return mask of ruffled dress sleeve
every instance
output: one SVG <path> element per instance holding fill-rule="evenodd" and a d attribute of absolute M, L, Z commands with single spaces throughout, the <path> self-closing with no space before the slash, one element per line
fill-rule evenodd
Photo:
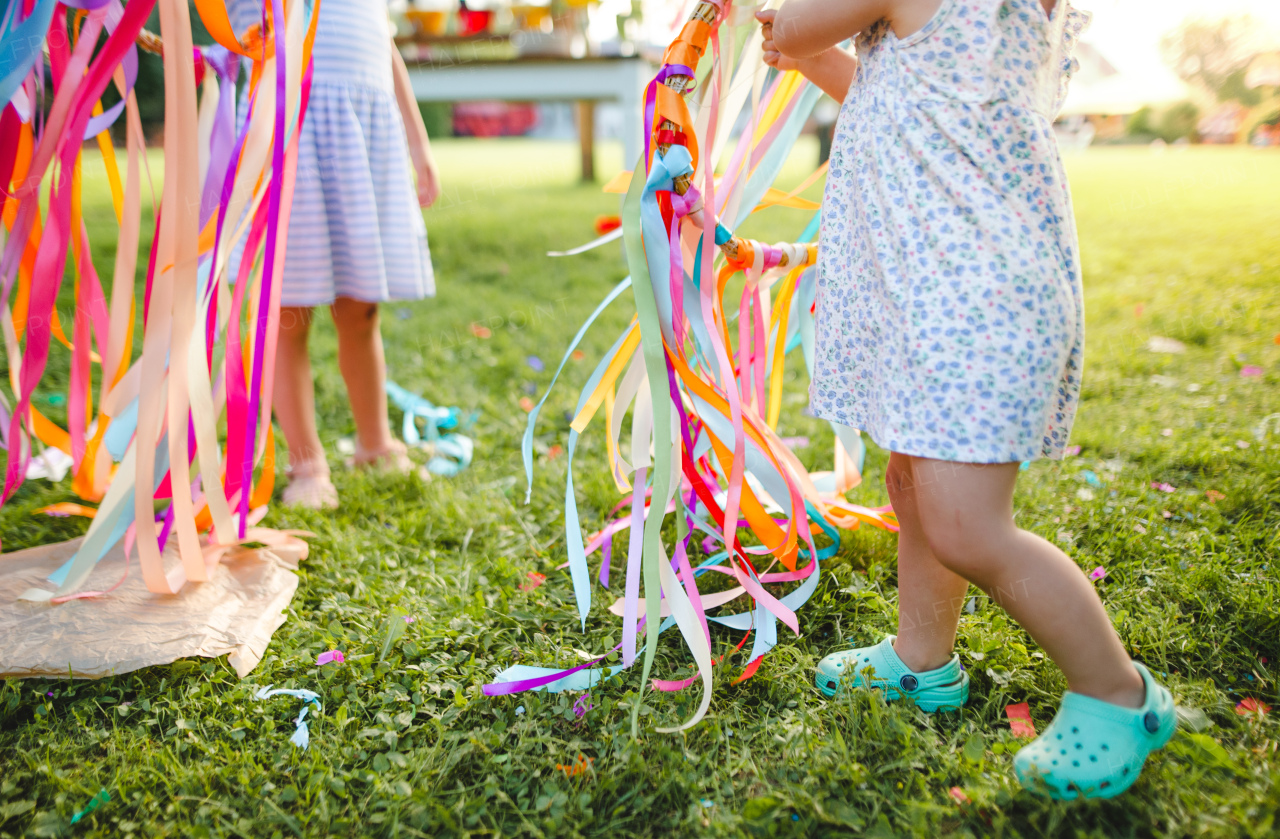
<path fill-rule="evenodd" d="M 1056 52 L 1053 60 L 1045 63 L 1045 68 L 1051 75 L 1047 85 L 1045 107 L 1042 112 L 1051 119 L 1056 118 L 1066 101 L 1070 80 L 1079 67 L 1079 61 L 1074 55 L 1076 46 L 1082 34 L 1091 21 L 1093 15 L 1075 8 L 1068 0 L 1059 0 L 1050 19 L 1050 26 L 1047 34 Z"/>

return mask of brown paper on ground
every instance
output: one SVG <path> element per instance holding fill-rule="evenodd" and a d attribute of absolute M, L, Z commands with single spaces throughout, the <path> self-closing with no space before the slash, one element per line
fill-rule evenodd
<path fill-rule="evenodd" d="M 56 605 L 17 600 L 20 594 L 33 587 L 53 590 L 46 577 L 74 554 L 81 539 L 0 555 L 0 677 L 55 677 L 98 678 L 195 656 L 214 658 L 224 655 L 242 678 L 260 662 L 272 634 L 285 620 L 284 613 L 299 583 L 295 570 L 302 556 L 287 548 L 239 548 L 229 552 L 211 572 L 208 582 L 186 584 L 176 596 L 149 592 L 142 579 L 136 557 L 129 563 L 128 578 L 115 591 L 99 597 L 75 600 Z M 118 582 L 124 571 L 124 556 L 119 543 L 98 562 L 82 588 L 87 591 L 103 591 Z M 166 565 L 179 561 L 173 556 L 165 555 Z"/>

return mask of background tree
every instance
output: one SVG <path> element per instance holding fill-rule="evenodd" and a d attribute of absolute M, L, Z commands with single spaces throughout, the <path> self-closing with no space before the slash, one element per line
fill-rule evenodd
<path fill-rule="evenodd" d="M 1243 86 L 1243 76 L 1248 64 L 1258 50 L 1257 37 L 1263 26 L 1248 14 L 1214 20 L 1190 18 L 1162 38 L 1160 46 L 1163 58 L 1184 81 L 1202 88 L 1221 102 L 1240 98 L 1241 93 L 1252 93 Z"/>

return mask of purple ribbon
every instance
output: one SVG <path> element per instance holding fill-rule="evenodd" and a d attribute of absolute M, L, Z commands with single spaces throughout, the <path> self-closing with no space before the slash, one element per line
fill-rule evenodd
<path fill-rule="evenodd" d="M 601 544 L 602 562 L 599 572 L 599 580 L 602 586 L 607 589 L 609 585 L 612 546 L 613 542 L 613 534 L 610 533 L 605 535 Z"/>
<path fill-rule="evenodd" d="M 497 696 L 508 695 L 535 689 L 548 685 L 570 675 L 595 666 L 607 659 L 607 654 L 579 666 L 549 675 L 527 679 L 508 682 L 496 682 L 487 684 L 482 687 L 482 692 L 488 696 Z M 622 646 L 621 641 L 609 652 L 614 652 L 620 650 Z M 640 619 L 639 628 L 643 628 L 646 619 L 643 615 Z"/>
<path fill-rule="evenodd" d="M 135 87 L 138 71 L 137 46 L 131 45 L 125 53 L 121 61 L 126 85 L 119 102 L 99 115 L 90 117 L 83 136 L 84 141 L 90 139 L 113 125 L 123 111 L 130 91 Z M 105 14 L 105 27 L 108 32 L 113 32 L 123 14 L 123 9 L 118 0 L 71 0 L 64 5 L 82 9 L 97 9 L 111 3 Z"/>
<path fill-rule="evenodd" d="M 200 228 L 204 227 L 213 211 L 218 205 L 220 182 L 225 186 L 225 177 L 232 154 L 232 148 L 237 146 L 234 127 L 235 117 L 235 90 L 239 67 L 238 56 L 219 45 L 203 47 L 203 55 L 206 65 L 216 73 L 220 84 L 219 98 L 211 133 L 209 163 L 201 197 Z"/>
<path fill-rule="evenodd" d="M 258 428 L 262 376 L 272 293 L 283 183 L 286 136 L 285 121 L 287 71 L 286 73 L 284 26 L 280 25 L 285 19 L 281 0 L 272 0 L 273 20 L 278 23 L 272 27 L 275 41 L 276 77 L 276 94 L 271 182 L 269 188 L 269 217 L 272 222 L 267 228 L 259 311 L 255 331 L 255 348 L 247 423 L 240 497 L 239 537 L 245 538 L 249 508 L 249 499 L 254 461 L 253 455 Z"/>

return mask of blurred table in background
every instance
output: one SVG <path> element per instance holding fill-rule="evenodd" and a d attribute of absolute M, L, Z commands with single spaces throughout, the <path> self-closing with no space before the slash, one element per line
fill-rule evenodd
<path fill-rule="evenodd" d="M 578 127 L 582 158 L 582 178 L 588 181 L 594 180 L 594 104 L 599 101 L 614 101 L 620 103 L 624 115 L 623 136 L 626 166 L 633 165 L 640 157 L 642 145 L 642 100 L 644 88 L 657 70 L 654 65 L 641 57 L 587 57 L 581 58 L 524 57 L 513 60 L 460 60 L 452 58 L 427 62 L 406 61 L 415 97 L 421 102 L 456 102 L 490 100 L 514 102 L 578 101 Z"/>

